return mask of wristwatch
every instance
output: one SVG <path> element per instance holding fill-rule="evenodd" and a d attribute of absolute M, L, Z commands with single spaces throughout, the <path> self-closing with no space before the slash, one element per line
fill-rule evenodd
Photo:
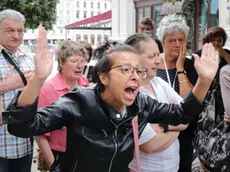
<path fill-rule="evenodd" d="M 158 124 L 164 129 L 164 133 L 166 133 L 169 129 L 169 128 L 168 124 Z"/>
<path fill-rule="evenodd" d="M 182 74 L 188 75 L 187 74 L 185 70 L 181 70 L 183 71 L 177 71 L 177 75 Z"/>

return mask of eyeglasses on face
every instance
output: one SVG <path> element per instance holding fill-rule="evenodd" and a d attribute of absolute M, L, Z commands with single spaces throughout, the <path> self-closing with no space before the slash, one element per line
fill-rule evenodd
<path fill-rule="evenodd" d="M 84 60 L 70 60 L 70 62 L 75 64 L 84 66 L 88 64 L 88 61 Z"/>
<path fill-rule="evenodd" d="M 128 64 L 124 64 L 116 66 L 115 66 L 110 69 L 111 70 L 116 68 L 120 68 L 122 72 L 124 75 L 129 77 L 133 76 L 135 71 L 136 71 L 136 72 L 141 79 L 145 79 L 147 76 L 147 74 L 148 70 L 146 68 L 142 67 L 135 68 Z"/>
<path fill-rule="evenodd" d="M 180 46 L 181 45 L 185 43 L 185 40 L 183 39 L 169 39 L 164 41 L 167 43 L 168 43 L 168 44 L 173 46 L 177 44 L 177 42 Z"/>

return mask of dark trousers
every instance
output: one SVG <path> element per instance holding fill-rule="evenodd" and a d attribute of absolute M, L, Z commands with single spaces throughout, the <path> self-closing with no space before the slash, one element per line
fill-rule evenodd
<path fill-rule="evenodd" d="M 0 157 L 0 172 L 31 172 L 32 155 L 32 154 L 25 156 L 21 158 L 15 159 L 7 159 Z"/>

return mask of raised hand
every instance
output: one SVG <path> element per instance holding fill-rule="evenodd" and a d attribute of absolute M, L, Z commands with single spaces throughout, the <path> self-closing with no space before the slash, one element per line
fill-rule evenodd
<path fill-rule="evenodd" d="M 7 75 L 6 78 L 5 82 L 4 80 L 5 85 L 9 91 L 12 90 L 23 87 L 24 85 L 24 84 L 19 74 L 13 74 L 14 68 L 12 65 L 10 68 L 10 70 Z M 30 70 L 26 70 L 28 71 L 24 71 L 22 72 L 27 80 L 29 80 L 32 76 L 32 74 Z"/>
<path fill-rule="evenodd" d="M 205 43 L 202 50 L 202 54 L 200 58 L 198 55 L 194 54 L 193 55 L 195 59 L 195 63 L 194 65 L 199 76 L 202 80 L 207 81 L 212 81 L 214 78 L 218 69 L 219 63 L 219 54 L 217 50 L 215 50 L 215 49 L 211 43 Z"/>
<path fill-rule="evenodd" d="M 187 51 L 186 46 L 188 44 L 184 43 L 180 48 L 180 51 L 179 56 L 176 63 L 177 71 L 183 71 L 184 69 L 184 65 L 186 58 L 186 49 Z"/>
<path fill-rule="evenodd" d="M 47 37 L 47 33 L 45 29 L 42 25 L 39 25 L 38 30 L 38 36 L 36 40 L 36 44 L 35 59 L 35 76 L 39 79 L 45 80 L 50 74 L 52 70 L 53 64 L 53 51 L 48 51 L 48 44 Z"/>

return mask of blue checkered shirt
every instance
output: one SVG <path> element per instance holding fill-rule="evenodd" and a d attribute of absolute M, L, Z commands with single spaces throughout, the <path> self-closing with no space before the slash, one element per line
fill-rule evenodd
<path fill-rule="evenodd" d="M 31 139 L 30 138 L 28 139 L 16 137 L 10 134 L 7 129 L 7 125 L 5 125 L 0 127 L 0 157 L 1 157 L 9 159 L 15 159 L 20 158 L 32 153 Z M 34 61 L 33 57 L 31 53 L 25 52 L 25 48 L 21 46 L 16 53 L 13 54 L 8 51 L 5 48 L 5 51 L 9 54 L 13 61 L 17 64 L 21 71 L 29 70 L 34 71 Z M 9 71 L 11 66 L 8 62 L 3 56 L 1 52 L 1 51 L 3 47 L 0 44 L 0 82 L 4 82 Z M 17 92 L 18 91 L 24 89 L 22 88 L 17 88 L 19 89 L 12 90 L 0 95 L 0 99 L 1 99 L 3 104 L 3 108 L 6 109 L 8 105 Z M 16 70 L 14 70 L 13 73 L 18 74 Z"/>

